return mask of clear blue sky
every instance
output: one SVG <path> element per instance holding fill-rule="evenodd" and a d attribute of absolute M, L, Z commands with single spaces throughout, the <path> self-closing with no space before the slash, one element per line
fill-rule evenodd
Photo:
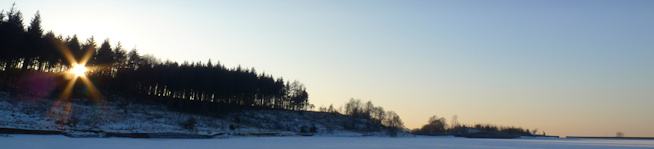
<path fill-rule="evenodd" d="M 17 1 L 17 8 L 23 12 L 25 21 L 29 22 L 37 10 L 41 12 L 44 29 L 65 35 L 78 34 L 82 40 L 93 34 L 98 43 L 108 36 L 114 44 L 120 40 L 128 50 L 135 46 L 142 53 L 176 61 L 219 61 L 228 67 L 240 65 L 290 80 L 298 80 L 306 85 L 312 103 L 318 106 L 341 105 L 351 98 L 367 100 L 399 114 L 409 128 L 421 127 L 431 115 L 448 118 L 457 114 L 461 123 L 489 123 L 543 130 L 552 135 L 577 135 L 614 136 L 617 131 L 622 131 L 627 136 L 654 136 L 654 1 L 555 1 L 345 1 L 129 1 L 125 0 L 75 1 Z M 0 5 L 7 10 L 11 7 L 11 1 L 2 1 Z"/>

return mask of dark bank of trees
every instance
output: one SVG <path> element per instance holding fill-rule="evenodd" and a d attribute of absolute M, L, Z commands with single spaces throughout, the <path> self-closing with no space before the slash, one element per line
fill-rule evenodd
<path fill-rule="evenodd" d="M 217 62 L 185 62 L 181 63 L 169 61 L 163 62 L 151 55 L 140 55 L 137 49 L 125 50 L 119 42 L 113 46 L 108 38 L 98 45 L 93 37 L 82 42 L 76 35 L 64 37 L 51 31 L 44 33 L 41 24 L 40 15 L 38 11 L 27 28 L 23 23 L 22 13 L 13 6 L 10 10 L 0 12 L 0 90 L 8 91 L 16 94 L 34 96 L 45 98 L 58 98 L 69 78 L 63 77 L 75 62 L 82 62 L 88 59 L 86 66 L 92 69 L 87 73 L 87 78 L 101 91 L 113 94 L 122 94 L 138 97 L 137 99 L 166 104 L 175 109 L 188 112 L 207 112 L 218 111 L 222 107 L 254 107 L 299 110 L 309 108 L 308 95 L 305 88 L 301 83 L 296 81 L 292 82 L 263 73 L 259 73 L 253 68 L 228 68 Z M 73 95 L 63 98 L 89 97 L 82 90 L 87 90 L 79 80 L 73 91 Z M 32 74 L 38 74 L 45 77 L 37 87 L 23 87 L 35 82 L 30 82 Z M 43 94 L 34 95 L 37 90 Z"/>
<path fill-rule="evenodd" d="M 363 102 L 359 99 L 351 98 L 345 105 L 344 109 L 343 114 L 352 116 L 356 118 L 360 118 L 367 119 L 375 123 L 379 124 L 397 131 L 404 129 L 404 125 L 401 119 L 398 114 L 393 111 L 385 111 L 383 107 L 379 106 L 375 106 L 371 101 Z M 317 109 L 321 112 L 336 113 L 341 113 L 330 104 L 329 108 L 325 107 L 320 107 Z"/>
<path fill-rule="evenodd" d="M 430 117 L 427 124 L 424 125 L 420 128 L 413 129 L 410 133 L 421 135 L 463 135 L 479 133 L 492 134 L 497 134 L 519 136 L 532 136 L 537 132 L 530 132 L 529 129 L 524 129 L 519 127 L 507 126 L 500 126 L 489 124 L 477 124 L 471 125 L 459 124 L 456 116 L 453 117 L 450 125 L 447 124 L 445 118 L 441 117 L 440 118 L 434 115 L 435 116 Z"/>

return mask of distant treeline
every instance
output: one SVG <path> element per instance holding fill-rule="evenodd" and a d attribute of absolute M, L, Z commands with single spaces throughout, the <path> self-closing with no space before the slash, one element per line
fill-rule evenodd
<path fill-rule="evenodd" d="M 298 110 L 309 108 L 308 95 L 305 88 L 301 83 L 296 81 L 292 83 L 265 73 L 257 73 L 254 68 L 227 68 L 218 62 L 185 62 L 181 63 L 169 61 L 163 62 L 151 55 L 140 55 L 136 49 L 131 49 L 128 53 L 119 42 L 113 47 L 108 38 L 98 46 L 93 37 L 81 43 L 76 35 L 64 37 L 51 31 L 44 33 L 41 24 L 40 15 L 38 11 L 27 28 L 23 24 L 22 13 L 13 6 L 10 10 L 0 12 L 0 90 L 23 94 L 36 94 L 49 97 L 58 97 L 67 81 L 64 76 L 76 61 L 80 63 L 88 59 L 86 66 L 92 69 L 86 75 L 98 89 L 105 92 L 135 96 L 139 99 L 163 103 L 179 110 L 191 112 L 210 112 L 227 105 Z M 83 85 L 78 81 L 72 95 L 66 98 L 77 98 L 86 97 Z M 36 83 L 29 77 L 37 73 L 39 77 L 37 87 L 24 87 Z M 66 50 L 71 53 L 68 59 Z"/>
<path fill-rule="evenodd" d="M 450 125 L 447 124 L 445 118 L 441 117 L 440 118 L 434 115 L 435 116 L 430 117 L 427 124 L 423 125 L 422 127 L 411 130 L 411 133 L 415 134 L 424 135 L 442 135 L 447 134 L 458 135 L 462 135 L 480 133 L 484 133 L 499 134 L 521 136 L 531 136 L 537 134 L 537 128 L 532 132 L 528 129 L 524 129 L 519 127 L 507 126 L 499 126 L 491 124 L 481 124 L 467 125 L 458 123 L 457 116 L 454 116 Z"/>
<path fill-rule="evenodd" d="M 399 115 L 392 111 L 385 111 L 383 107 L 379 106 L 375 106 L 371 101 L 363 102 L 359 99 L 352 98 L 346 103 L 345 103 L 344 107 L 334 108 L 333 104 L 328 107 L 320 106 L 317 111 L 327 113 L 349 115 L 352 119 L 356 119 L 363 120 L 364 123 L 370 123 L 376 125 L 368 125 L 363 128 L 357 128 L 360 127 L 362 123 L 354 123 L 357 121 L 348 121 L 351 123 L 344 123 L 343 127 L 347 129 L 373 131 L 388 130 L 391 136 L 397 136 L 398 132 L 405 131 L 404 125 Z"/>
<path fill-rule="evenodd" d="M 434 116 L 430 117 L 427 123 L 421 127 L 410 130 L 406 129 L 400 117 L 393 111 L 385 111 L 383 107 L 374 105 L 371 101 L 363 102 L 359 99 L 354 99 L 352 98 L 342 107 L 335 108 L 332 104 L 327 107 L 322 106 L 318 108 L 318 112 L 337 113 L 346 115 L 350 115 L 354 117 L 367 119 L 374 123 L 380 124 L 393 130 L 398 130 L 409 131 L 413 134 L 422 135 L 463 135 L 480 133 L 502 135 L 527 136 L 532 136 L 536 134 L 538 130 L 536 128 L 532 131 L 520 127 L 508 126 L 499 126 L 491 124 L 472 124 L 474 125 L 459 124 L 457 115 L 453 117 L 451 123 L 448 125 L 445 118 Z"/>
<path fill-rule="evenodd" d="M 318 110 L 320 112 L 335 113 L 339 113 L 347 115 L 350 115 L 354 117 L 367 119 L 373 122 L 387 127 L 397 129 L 395 130 L 400 130 L 404 128 L 404 124 L 398 114 L 393 111 L 385 111 L 383 107 L 379 106 L 375 106 L 371 101 L 363 102 L 359 99 L 351 98 L 345 105 L 344 112 L 342 108 L 336 109 L 331 104 L 328 109 L 327 107 L 319 107 Z"/>

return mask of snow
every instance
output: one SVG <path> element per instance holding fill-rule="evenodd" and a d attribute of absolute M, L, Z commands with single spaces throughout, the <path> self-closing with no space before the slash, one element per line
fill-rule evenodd
<path fill-rule="evenodd" d="M 0 140 L 1 148 L 29 148 L 34 149 L 57 148 L 84 149 L 88 148 L 103 149 L 113 149 L 117 148 L 126 149 L 154 148 L 158 149 L 179 148 L 270 148 L 303 149 L 307 148 L 318 149 L 329 149 L 334 148 L 345 149 L 402 148 L 446 148 L 463 149 L 486 148 L 576 148 L 580 149 L 589 148 L 597 149 L 608 148 L 654 148 L 654 140 L 630 140 L 608 139 L 561 139 L 557 138 L 507 139 L 474 139 L 447 137 L 404 137 L 400 138 L 384 137 L 279 137 L 234 137 L 226 139 L 146 139 L 120 138 L 71 138 L 59 135 L 28 135 L 20 134 L 18 135 L 10 135 L 0 136 Z"/>
<path fill-rule="evenodd" d="M 11 98 L 4 92 L 0 92 L 0 128 L 12 128 L 32 130 L 49 130 L 64 131 L 69 137 L 61 135 L 0 134 L 0 149 L 9 148 L 65 148 L 80 149 L 93 148 L 104 149 L 123 148 L 127 149 L 136 148 L 263 148 L 342 148 L 346 149 L 387 148 L 548 148 L 654 148 L 654 140 L 585 139 L 536 138 L 530 137 L 515 139 L 473 139 L 449 137 L 445 136 L 435 137 L 414 136 L 400 131 L 397 138 L 389 137 L 386 131 L 358 131 L 346 130 L 345 126 L 360 130 L 367 128 L 376 128 L 365 120 L 353 119 L 341 115 L 311 112 L 306 112 L 271 110 L 247 110 L 225 114 L 221 117 L 212 117 L 168 111 L 165 106 L 136 104 L 128 102 L 119 102 L 106 104 L 78 102 L 61 103 L 55 100 Z M 149 133 L 153 135 L 201 135 L 216 136 L 210 139 L 142 139 L 109 137 L 108 133 Z M 298 137 L 302 131 L 315 126 L 317 132 L 313 137 Z M 183 129 L 181 124 L 192 118 L 198 121 L 194 129 Z M 243 136 L 285 136 L 283 137 L 241 137 Z M 57 124 L 63 121 L 68 125 Z"/>
<path fill-rule="evenodd" d="M 61 131 L 73 137 L 101 137 L 106 133 L 173 133 L 206 135 L 210 136 L 218 134 L 241 135 L 289 136 L 304 135 L 312 128 L 316 131 L 310 134 L 321 136 L 388 136 L 388 132 L 381 130 L 381 127 L 361 119 L 353 119 L 349 117 L 337 114 L 300 111 L 270 110 L 245 110 L 238 112 L 230 112 L 214 117 L 169 111 L 167 107 L 159 105 L 138 104 L 118 96 L 111 97 L 111 102 L 99 102 L 88 99 L 74 99 L 70 102 L 61 101 L 53 99 L 44 99 L 24 97 L 14 97 L 5 92 L 0 92 L 0 128 Z M 182 125 L 192 118 L 197 122 L 192 129 L 185 129 Z M 352 128 L 345 130 L 345 125 Z"/>

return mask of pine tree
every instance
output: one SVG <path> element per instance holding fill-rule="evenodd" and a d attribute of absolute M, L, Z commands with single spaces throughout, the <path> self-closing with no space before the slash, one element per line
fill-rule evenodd
<path fill-rule="evenodd" d="M 97 64 L 104 67 L 110 67 L 114 62 L 114 54 L 110 45 L 108 37 L 107 39 L 105 39 L 98 50 L 96 57 L 96 64 Z"/>
<path fill-rule="evenodd" d="M 115 66 L 114 66 L 115 68 L 120 69 L 124 68 L 127 62 L 127 53 L 122 47 L 122 46 L 121 42 L 118 42 L 114 49 L 113 53 L 114 53 Z"/>
<path fill-rule="evenodd" d="M 20 62 L 20 58 L 24 58 L 25 54 L 24 48 L 26 44 L 24 39 L 26 34 L 23 24 L 22 13 L 15 8 L 15 4 L 13 4 L 11 9 L 6 15 L 7 19 L 3 21 L 2 25 L 0 29 L 0 58 L 4 59 L 7 63 L 6 67 L 11 68 L 16 68 Z"/>
<path fill-rule="evenodd" d="M 82 45 L 82 49 L 79 54 L 80 56 L 78 59 L 79 63 L 87 62 L 85 63 L 87 64 L 94 65 L 96 64 L 95 59 L 96 61 L 97 49 L 97 44 L 95 41 L 93 36 L 91 36 L 91 37 L 87 39 L 85 43 Z"/>
<path fill-rule="evenodd" d="M 41 38 L 43 35 L 43 30 L 41 26 L 41 22 L 40 13 L 38 10 L 31 22 L 29 27 L 28 28 L 27 32 L 29 36 Z"/>
<path fill-rule="evenodd" d="M 10 24 L 11 26 L 16 28 L 22 31 L 24 31 L 24 28 L 22 15 L 21 11 L 17 10 L 15 7 L 16 4 L 14 3 L 7 16 L 8 18 L 6 23 Z"/>
<path fill-rule="evenodd" d="M 128 60 L 127 61 L 129 69 L 135 70 L 138 69 L 139 64 L 140 66 L 141 59 L 137 49 L 135 48 L 133 48 L 127 55 Z"/>
<path fill-rule="evenodd" d="M 27 31 L 26 48 L 23 49 L 23 55 L 25 59 L 25 62 L 23 66 L 23 69 L 27 69 L 27 67 L 31 66 L 36 59 L 40 54 L 45 53 L 41 50 L 43 50 L 44 44 L 42 41 L 43 31 L 40 24 L 41 24 L 40 13 L 37 11 L 34 18 L 33 18 Z"/>
<path fill-rule="evenodd" d="M 66 44 L 70 52 L 75 60 L 76 60 L 80 59 L 82 51 L 81 48 L 79 40 L 76 34 L 71 37 L 73 38 L 69 37 L 66 40 Z M 72 61 L 68 61 L 64 64 L 67 65 L 73 64 L 72 63 Z M 67 58 L 66 60 L 68 60 Z"/>

